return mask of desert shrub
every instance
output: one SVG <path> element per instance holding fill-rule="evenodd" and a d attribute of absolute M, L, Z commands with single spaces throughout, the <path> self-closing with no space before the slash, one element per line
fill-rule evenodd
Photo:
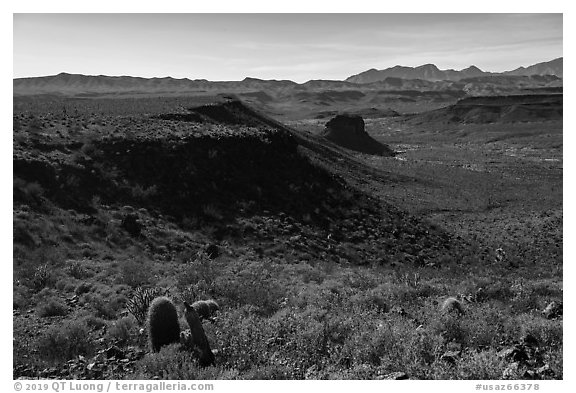
<path fill-rule="evenodd" d="M 107 332 L 107 339 L 114 342 L 119 345 L 125 345 L 133 342 L 138 332 L 135 319 L 130 317 L 123 317 L 112 323 Z"/>
<path fill-rule="evenodd" d="M 327 312 L 334 310 L 343 310 L 353 311 L 349 308 L 358 300 L 354 296 L 354 291 L 349 291 L 345 288 L 341 286 L 334 280 L 326 280 L 320 285 L 308 285 L 302 288 L 298 288 L 292 291 L 292 295 L 289 299 L 291 304 L 303 309 L 308 308 L 313 305 L 315 309 L 321 309 Z"/>
<path fill-rule="evenodd" d="M 394 370 L 402 370 L 411 373 L 421 369 L 425 369 L 437 359 L 443 347 L 443 340 L 440 336 L 427 332 L 417 331 L 414 322 L 400 316 L 393 315 L 386 318 L 376 325 L 367 321 L 358 325 L 343 348 L 343 356 L 352 360 L 355 365 L 366 364 L 375 366 L 384 366 Z"/>
<path fill-rule="evenodd" d="M 22 285 L 14 285 L 13 294 L 13 309 L 22 309 L 28 305 L 30 300 L 30 296 L 29 289 Z"/>
<path fill-rule="evenodd" d="M 148 263 L 143 262 L 139 262 L 134 259 L 129 259 L 121 263 L 121 282 L 126 284 L 134 288 L 150 283 L 151 275 L 151 268 Z"/>
<path fill-rule="evenodd" d="M 81 295 L 89 292 L 93 289 L 93 285 L 90 283 L 86 282 L 82 282 L 76 287 L 75 292 L 76 295 Z"/>
<path fill-rule="evenodd" d="M 183 287 L 203 281 L 210 285 L 211 285 L 217 275 L 217 273 L 213 262 L 204 251 L 185 250 L 177 256 L 177 260 L 185 264 L 180 273 L 179 272 L 178 285 Z"/>
<path fill-rule="evenodd" d="M 250 306 L 243 306 L 233 311 L 221 313 L 215 333 L 216 341 L 220 346 L 218 354 L 216 356 L 216 364 L 222 364 L 224 367 L 236 369 L 240 372 L 244 372 L 254 367 L 258 367 L 268 362 L 270 355 L 267 344 L 269 339 L 275 337 L 265 319 L 254 314 L 254 307 Z"/>
<path fill-rule="evenodd" d="M 62 278 L 57 281 L 54 285 L 55 288 L 61 291 L 66 292 L 75 292 L 76 288 L 77 288 L 77 284 L 74 280 L 70 280 L 70 278 Z"/>
<path fill-rule="evenodd" d="M 527 291 L 517 295 L 511 302 L 513 311 L 517 313 L 524 313 L 540 309 L 543 305 L 543 298 L 536 293 Z"/>
<path fill-rule="evenodd" d="M 46 301 L 57 296 L 57 292 L 54 289 L 50 288 L 43 288 L 43 289 L 36 293 L 33 297 L 34 302 L 37 304 L 41 303 Z"/>
<path fill-rule="evenodd" d="M 19 244 L 24 245 L 27 247 L 31 247 L 39 243 L 37 236 L 32 229 L 26 219 L 14 218 L 13 225 L 13 241 L 15 245 Z"/>
<path fill-rule="evenodd" d="M 153 185 L 149 187 L 145 187 L 139 184 L 135 184 L 130 190 L 131 194 L 134 199 L 142 201 L 146 201 L 158 195 L 158 189 L 156 185 Z"/>
<path fill-rule="evenodd" d="M 255 368 L 248 370 L 242 375 L 242 379 L 251 380 L 281 380 L 290 379 L 291 375 L 291 369 L 286 365 L 279 365 L 273 364 L 271 365 L 265 365 Z"/>
<path fill-rule="evenodd" d="M 421 284 L 422 278 L 419 273 L 415 272 L 402 272 L 394 271 L 393 279 L 396 284 L 402 284 L 411 287 L 417 288 Z"/>
<path fill-rule="evenodd" d="M 556 349 L 563 345 L 563 325 L 562 321 L 556 320 L 548 320 L 541 317 L 528 314 L 524 314 L 519 316 L 516 321 L 517 325 L 521 327 L 520 335 L 530 334 L 534 336 L 538 341 L 540 345 Z"/>
<path fill-rule="evenodd" d="M 206 282 L 207 288 L 205 292 L 207 296 L 218 299 L 224 304 L 235 306 L 248 305 L 255 306 L 258 311 L 261 315 L 271 315 L 280 308 L 287 294 L 286 289 L 282 282 L 276 278 L 281 274 L 278 267 L 266 261 L 242 261 L 229 268 L 234 272 L 227 274 L 214 275 L 211 283 Z"/>
<path fill-rule="evenodd" d="M 454 366 L 448 365 L 441 361 L 434 363 L 431 377 L 435 379 L 480 380 L 498 380 L 502 379 L 502 375 L 508 364 L 498 353 L 495 349 L 487 349 L 489 350 L 479 352 L 473 351 L 465 351 L 462 355 L 456 362 Z"/>
<path fill-rule="evenodd" d="M 396 337 L 395 344 L 387 360 L 393 363 L 398 370 L 403 363 L 408 365 L 407 370 L 408 373 L 413 373 L 418 369 L 429 367 L 432 363 L 438 359 L 445 349 L 445 343 L 443 337 L 432 334 L 426 331 L 422 332 L 415 329 L 414 325 L 404 322 L 404 326 L 400 325 L 395 325 Z"/>
<path fill-rule="evenodd" d="M 57 274 L 55 274 L 55 270 L 61 262 L 65 251 L 61 248 L 49 246 L 42 246 L 34 249 L 22 249 L 15 247 L 14 264 L 14 275 L 25 285 L 34 291 L 38 292 L 44 288 L 49 287 L 54 285 L 56 280 Z"/>
<path fill-rule="evenodd" d="M 506 370 L 507 362 L 499 356 L 497 351 L 494 349 L 488 349 L 490 350 L 479 352 L 465 352 L 460 360 L 456 364 L 456 379 L 477 379 L 488 380 L 501 379 L 503 371 Z"/>
<path fill-rule="evenodd" d="M 78 319 L 84 322 L 88 328 L 89 327 L 90 329 L 94 329 L 98 330 L 103 328 L 107 326 L 107 322 L 103 319 L 96 316 L 92 314 L 88 314 L 81 318 Z"/>
<path fill-rule="evenodd" d="M 27 182 L 19 178 L 15 177 L 13 180 L 13 185 L 14 197 L 15 199 L 23 202 L 35 207 L 42 205 L 42 198 L 44 194 L 44 190 L 40 184 L 36 182 Z"/>
<path fill-rule="evenodd" d="M 385 332 L 375 331 L 371 332 L 363 329 L 351 336 L 346 340 L 343 346 L 341 355 L 348 363 L 342 364 L 346 366 L 353 365 L 365 364 L 372 365 L 380 365 L 382 357 L 389 351 L 393 343 L 390 331 Z"/>
<path fill-rule="evenodd" d="M 339 334 L 338 329 L 334 324 L 328 327 L 328 321 L 320 321 L 312 319 L 301 320 L 299 315 L 288 313 L 280 321 L 280 331 L 284 330 L 284 334 L 277 334 L 274 330 L 275 324 L 271 325 L 272 329 L 268 334 L 272 342 L 268 345 L 268 349 L 274 354 L 274 361 L 270 363 L 284 367 L 284 378 L 303 378 L 306 370 L 313 365 L 320 365 L 326 363 L 330 355 L 330 350 L 333 345 L 331 341 L 330 333 Z M 305 352 L 308 356 L 302 356 Z"/>
<path fill-rule="evenodd" d="M 337 280 L 341 282 L 345 287 L 353 289 L 355 291 L 365 291 L 377 287 L 381 282 L 374 273 L 363 270 L 355 269 L 347 269 L 343 272 L 337 276 Z"/>
<path fill-rule="evenodd" d="M 351 301 L 359 306 L 368 310 L 374 310 L 380 312 L 386 312 L 390 309 L 392 301 L 391 296 L 390 288 L 388 284 L 381 284 L 376 287 L 352 296 Z"/>
<path fill-rule="evenodd" d="M 561 287 L 556 287 L 550 282 L 545 281 L 541 282 L 537 281 L 528 286 L 530 291 L 534 294 L 540 298 L 562 298 L 563 293 Z"/>
<path fill-rule="evenodd" d="M 489 304 L 481 304 L 468 306 L 466 315 L 462 319 L 461 325 L 466 331 L 466 341 L 464 344 L 469 347 L 476 348 L 491 347 L 489 346 L 497 345 L 501 342 L 512 342 L 517 335 L 517 326 L 514 321 L 513 317 L 505 315 L 502 309 L 494 307 Z"/>
<path fill-rule="evenodd" d="M 126 304 L 126 308 L 135 318 L 139 325 L 143 325 L 146 320 L 150 304 L 156 297 L 168 295 L 168 290 L 156 287 L 147 288 L 139 287 L 134 292 L 132 296 L 128 300 Z"/>
<path fill-rule="evenodd" d="M 77 279 L 82 279 L 87 278 L 92 276 L 93 274 L 86 269 L 80 261 L 72 260 L 74 261 L 70 261 L 70 264 L 67 269 L 69 275 Z"/>
<path fill-rule="evenodd" d="M 189 352 L 180 350 L 180 344 L 172 344 L 163 347 L 157 352 L 147 354 L 144 358 L 139 361 L 136 368 L 135 374 L 144 379 L 152 379 L 154 378 L 163 379 L 194 380 L 199 378 L 197 378 L 199 367 L 198 363 L 194 356 Z"/>
<path fill-rule="evenodd" d="M 256 278 L 252 277 L 252 272 L 233 279 L 231 277 L 215 280 L 214 289 L 215 297 L 227 299 L 227 303 L 235 305 L 254 305 L 260 315 L 271 315 L 280 308 L 280 305 L 286 294 L 283 288 L 278 285 L 274 285 L 273 280 L 263 280 L 259 282 Z"/>
<path fill-rule="evenodd" d="M 49 328 L 38 340 L 37 345 L 39 354 L 43 359 L 52 360 L 67 360 L 79 355 L 87 355 L 93 350 L 94 346 L 90 336 L 88 327 L 84 321 L 68 321 L 63 324 Z"/>
<path fill-rule="evenodd" d="M 150 353 L 136 363 L 136 368 L 133 374 L 128 376 L 129 379 L 149 380 L 154 378 L 170 380 L 180 380 L 184 379 L 193 380 L 213 380 L 222 379 L 226 380 L 241 379 L 245 379 L 244 375 L 240 376 L 239 372 L 234 369 L 226 369 L 219 367 L 199 367 L 197 361 L 190 352 L 180 350 L 178 343 L 173 345 L 165 346 L 158 352 Z"/>
<path fill-rule="evenodd" d="M 326 275 L 322 270 L 314 266 L 312 266 L 307 263 L 302 262 L 292 266 L 292 270 L 294 270 L 294 274 L 297 274 L 301 276 L 301 279 L 304 284 L 307 284 L 311 282 L 315 282 L 319 284 L 325 279 Z"/>
<path fill-rule="evenodd" d="M 32 279 L 32 284 L 34 289 L 39 290 L 45 288 L 48 284 L 51 278 L 51 274 L 47 264 L 43 264 L 36 267 Z"/>
<path fill-rule="evenodd" d="M 415 311 L 415 317 L 423 322 L 424 327 L 435 335 L 441 336 L 446 343 L 455 342 L 465 347 L 480 349 L 514 341 L 519 336 L 519 327 L 513 315 L 508 314 L 508 309 L 492 303 L 472 303 L 464 304 L 464 313 L 441 313 L 439 305 L 432 302 L 426 302 L 425 306 Z"/>
<path fill-rule="evenodd" d="M 45 302 L 37 306 L 37 314 L 41 317 L 63 316 L 68 313 L 68 309 L 66 305 L 59 299 L 55 298 L 50 298 Z"/>
<path fill-rule="evenodd" d="M 468 332 L 465 325 L 463 323 L 461 317 L 457 314 L 451 313 L 449 314 L 444 314 L 440 315 L 433 321 L 431 326 L 434 333 L 443 337 L 446 342 L 456 342 L 464 345 L 468 339 Z"/>
<path fill-rule="evenodd" d="M 89 298 L 89 302 L 91 306 L 95 311 L 97 316 L 106 319 L 112 319 L 116 317 L 116 314 L 124 302 L 123 301 L 123 296 L 104 299 L 101 295 L 97 294 L 92 294 Z"/>
<path fill-rule="evenodd" d="M 215 328 L 216 341 L 220 346 L 216 363 L 238 370 L 243 378 L 266 378 L 273 377 L 287 379 L 304 379 L 311 367 L 323 369 L 331 364 L 346 368 L 355 363 L 378 363 L 382 346 L 374 339 L 374 325 L 367 323 L 375 316 L 369 313 L 363 315 L 333 312 L 311 307 L 304 310 L 293 308 L 284 308 L 268 318 L 263 317 L 248 305 L 237 309 L 225 312 L 221 315 Z"/>
<path fill-rule="evenodd" d="M 407 305 L 420 302 L 424 299 L 442 295 L 442 289 L 430 285 L 426 283 L 418 282 L 415 286 L 413 282 L 411 285 L 401 284 L 392 285 L 390 289 L 392 299 L 393 299 L 400 304 Z"/>
<path fill-rule="evenodd" d="M 496 280 L 486 284 L 483 288 L 479 295 L 479 301 L 495 300 L 503 302 L 507 302 L 515 297 L 515 293 L 510 283 L 509 282 L 499 281 Z"/>
<path fill-rule="evenodd" d="M 80 255 L 85 258 L 93 258 L 97 256 L 98 256 L 98 252 L 95 248 L 95 244 L 85 243 L 80 243 L 76 246 L 78 246 Z"/>
<path fill-rule="evenodd" d="M 561 345 L 558 347 L 546 352 L 544 355 L 544 363 L 549 365 L 551 369 L 554 373 L 554 379 L 563 379 L 563 365 L 564 361 L 563 350 L 563 346 Z"/>
<path fill-rule="evenodd" d="M 180 288 L 179 293 L 178 299 L 182 302 L 187 302 L 191 304 L 195 302 L 199 299 L 206 299 L 212 297 L 212 288 L 205 281 L 201 280 L 195 284 L 190 285 L 185 288 Z"/>
<path fill-rule="evenodd" d="M 357 307 L 364 310 L 373 310 L 384 313 L 390 309 L 390 303 L 388 299 L 374 292 L 368 291 L 367 292 L 361 293 L 351 296 L 350 301 L 353 304 Z"/>

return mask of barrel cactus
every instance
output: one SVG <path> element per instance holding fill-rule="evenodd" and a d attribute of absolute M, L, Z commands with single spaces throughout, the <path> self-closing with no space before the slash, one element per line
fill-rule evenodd
<path fill-rule="evenodd" d="M 157 297 L 152 302 L 149 308 L 147 322 L 147 328 L 149 337 L 150 349 L 154 352 L 158 352 L 162 346 L 167 345 L 180 342 L 180 329 L 177 311 L 172 301 L 166 297 Z"/>

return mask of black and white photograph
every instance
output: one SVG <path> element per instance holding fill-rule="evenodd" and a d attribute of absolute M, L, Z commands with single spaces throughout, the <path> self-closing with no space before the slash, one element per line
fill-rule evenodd
<path fill-rule="evenodd" d="M 253 380 L 381 380 L 404 386 L 397 380 L 495 380 L 537 391 L 546 380 L 564 381 L 563 302 L 563 13 L 475 13 L 471 12 L 399 13 L 373 12 L 318 13 L 200 12 L 142 13 L 134 12 L 13 12 L 12 171 L 12 376 L 15 387 L 31 381 L 76 381 L 80 391 L 86 381 L 155 381 L 161 390 L 189 390 L 184 381 Z M 471 383 L 464 391 L 481 390 Z M 203 384 L 198 390 L 219 390 Z"/>

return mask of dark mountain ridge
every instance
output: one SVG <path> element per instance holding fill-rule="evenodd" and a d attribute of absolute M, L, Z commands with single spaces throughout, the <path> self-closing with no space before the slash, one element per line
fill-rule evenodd
<path fill-rule="evenodd" d="M 538 122 L 554 120 L 562 120 L 563 114 L 563 94 L 531 94 L 529 95 L 499 96 L 469 97 L 460 100 L 453 105 L 413 116 L 408 119 L 409 122 L 420 124 L 445 123 L 479 124 L 496 123 Z"/>
<path fill-rule="evenodd" d="M 483 78 L 485 82 L 499 82 L 502 77 L 533 78 L 536 74 L 562 81 L 562 57 L 549 62 L 541 63 L 525 68 L 521 67 L 515 70 L 503 73 L 484 72 L 473 65 L 460 71 L 450 70 L 441 70 L 432 63 L 413 68 L 409 67 L 397 66 L 384 70 L 372 69 L 348 78 L 344 81 L 328 80 L 311 80 L 300 84 L 287 80 L 265 80 L 248 77 L 241 81 L 210 81 L 203 79 L 179 79 L 170 77 L 152 78 L 125 76 L 86 75 L 63 73 L 50 76 L 13 79 L 13 94 L 17 96 L 47 94 L 54 94 L 66 96 L 92 96 L 110 94 L 120 95 L 137 94 L 195 94 L 221 92 L 240 93 L 265 91 L 269 94 L 284 95 L 299 91 L 344 90 L 375 90 L 379 89 L 396 90 L 461 90 L 466 83 L 473 82 L 473 78 Z"/>
<path fill-rule="evenodd" d="M 345 81 L 360 84 L 371 83 L 384 80 L 391 77 L 405 79 L 420 79 L 430 81 L 458 81 L 467 78 L 471 78 L 485 76 L 511 75 L 516 76 L 551 75 L 557 76 L 561 78 L 563 75 L 563 58 L 558 58 L 551 61 L 539 63 L 526 68 L 520 67 L 514 70 L 499 73 L 493 72 L 486 72 L 473 65 L 459 71 L 451 69 L 445 70 L 440 70 L 435 64 L 427 64 L 416 67 L 396 66 L 381 70 L 371 69 L 356 75 L 351 76 Z"/>

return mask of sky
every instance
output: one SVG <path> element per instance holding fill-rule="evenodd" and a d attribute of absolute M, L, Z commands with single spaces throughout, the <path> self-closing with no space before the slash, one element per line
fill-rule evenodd
<path fill-rule="evenodd" d="M 563 14 L 212 14 L 21 14 L 13 15 L 13 78 L 52 75 L 64 72 L 91 75 L 120 75 L 218 80 L 241 80 L 247 77 L 266 79 L 289 79 L 300 83 L 313 79 L 328 79 L 341 80 L 371 68 L 382 69 L 397 65 L 414 66 L 432 63 L 443 69 L 460 69 L 475 65 L 486 71 L 501 72 L 563 56 Z"/>

